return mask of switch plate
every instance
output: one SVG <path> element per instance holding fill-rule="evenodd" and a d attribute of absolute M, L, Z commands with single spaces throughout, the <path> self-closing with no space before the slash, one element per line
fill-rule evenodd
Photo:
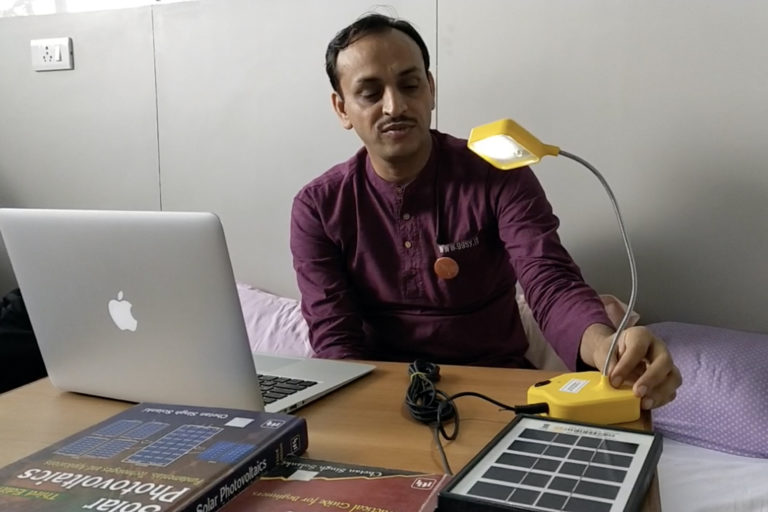
<path fill-rule="evenodd" d="M 32 66 L 35 71 L 68 70 L 73 69 L 73 54 L 72 39 L 68 37 L 63 37 L 59 38 L 37 39 L 30 41 Z"/>

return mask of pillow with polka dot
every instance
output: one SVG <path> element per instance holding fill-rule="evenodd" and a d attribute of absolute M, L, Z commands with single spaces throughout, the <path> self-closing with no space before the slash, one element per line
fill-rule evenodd
<path fill-rule="evenodd" d="M 768 423 L 768 335 L 731 329 L 676 322 L 664 322 L 647 325 L 655 334 L 666 342 L 675 363 L 681 371 L 683 382 L 674 401 L 653 411 L 653 427 L 666 437 L 689 444 L 743 456 L 768 458 L 765 430 Z"/>

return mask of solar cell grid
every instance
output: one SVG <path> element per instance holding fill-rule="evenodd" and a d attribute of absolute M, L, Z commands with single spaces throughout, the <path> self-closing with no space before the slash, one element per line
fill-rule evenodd
<path fill-rule="evenodd" d="M 109 458 L 117 455 L 129 448 L 135 445 L 137 441 L 133 440 L 114 439 L 102 444 L 84 454 L 85 456 L 95 458 Z"/>
<path fill-rule="evenodd" d="M 224 441 L 216 443 L 198 456 L 199 459 L 211 462 L 233 463 L 239 460 L 255 449 L 255 445 L 244 443 L 238 443 Z"/>
<path fill-rule="evenodd" d="M 122 437 L 130 439 L 143 440 L 165 429 L 169 424 L 161 422 L 146 422 L 128 431 L 121 436 Z"/>
<path fill-rule="evenodd" d="M 55 453 L 63 455 L 74 456 L 81 456 L 99 446 L 107 441 L 107 439 L 103 437 L 85 436 L 74 441 L 58 449 Z"/>
<path fill-rule="evenodd" d="M 183 456 L 222 430 L 222 428 L 193 425 L 183 425 L 170 432 L 142 449 L 124 459 L 124 462 L 150 466 L 166 466 Z"/>
<path fill-rule="evenodd" d="M 142 423 L 140 420 L 129 420 L 121 420 L 108 424 L 94 432 L 92 432 L 92 435 L 111 437 L 118 436 L 129 430 L 134 428 Z"/>
<path fill-rule="evenodd" d="M 501 504 L 511 510 L 616 512 L 624 510 L 630 498 L 638 500 L 636 488 L 646 489 L 650 479 L 646 459 L 650 459 L 650 469 L 655 468 L 660 451 L 658 435 L 599 426 L 583 425 L 522 415 L 508 427 L 456 477 L 451 485 L 441 493 L 439 509 L 451 512 L 452 499 L 459 498 L 473 502 L 472 510 L 482 511 L 482 503 L 493 503 L 496 511 Z"/>

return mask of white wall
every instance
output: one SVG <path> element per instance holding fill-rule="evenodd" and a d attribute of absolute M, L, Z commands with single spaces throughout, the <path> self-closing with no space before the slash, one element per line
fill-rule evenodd
<path fill-rule="evenodd" d="M 671 319 L 766 331 L 768 324 L 763 305 L 768 287 L 768 232 L 763 227 L 768 220 L 768 166 L 765 162 L 768 108 L 768 46 L 765 39 L 768 3 L 756 1 L 687 0 L 672 2 L 661 0 L 552 0 L 526 1 L 482 0 L 471 10 L 460 0 L 439 1 L 438 51 L 439 127 L 447 131 L 464 132 L 470 126 L 511 116 L 543 140 L 586 158 L 602 172 L 616 193 L 635 249 L 639 270 L 639 310 L 644 320 Z M 610 204 L 596 179 L 580 165 L 560 157 L 543 161 L 536 169 L 562 221 L 561 235 L 590 282 L 600 291 L 629 297 L 628 267 Z"/>
<path fill-rule="evenodd" d="M 344 132 L 331 108 L 330 87 L 324 68 L 325 47 L 337 31 L 367 10 L 369 5 L 353 0 L 328 2 L 240 0 L 181 4 L 156 11 L 158 90 L 160 128 L 163 208 L 173 210 L 214 210 L 220 215 L 226 230 L 231 257 L 238 278 L 283 295 L 298 296 L 288 243 L 290 209 L 293 197 L 304 183 L 355 152 L 360 144 L 353 132 Z M 430 47 L 434 50 L 434 3 L 414 0 L 397 2 L 384 12 L 408 18 L 418 26 Z"/>
<path fill-rule="evenodd" d="M 762 35 L 768 16 L 768 4 L 759 1 L 565 0 L 400 0 L 389 11 L 415 22 L 431 48 L 438 87 L 437 128 L 462 136 L 475 124 L 512 116 L 543 140 L 586 158 L 604 173 L 619 199 L 637 256 L 640 281 L 638 309 L 645 321 L 669 319 L 768 331 L 761 300 L 768 283 L 763 262 L 768 254 L 768 236 L 761 227 L 768 214 L 764 157 L 768 50 Z M 343 131 L 332 113 L 323 63 L 325 45 L 338 29 L 375 5 L 359 1 L 206 0 L 105 12 L 0 19 L 0 204 L 34 206 L 213 210 L 222 216 L 237 277 L 277 293 L 296 296 L 287 232 L 291 198 L 302 184 L 351 153 L 360 145 L 353 133 Z M 563 223 L 561 235 L 589 280 L 599 291 L 628 297 L 628 270 L 610 205 L 594 176 L 571 161 L 552 158 L 535 167 Z M 34 73 L 28 64 L 29 38 L 72 36 L 77 69 L 69 72 Z M 0 291 L 11 287 L 13 277 L 0 249 Z"/>
<path fill-rule="evenodd" d="M 159 209 L 158 174 L 151 11 L 146 8 L 118 11 L 9 18 L 0 18 L 0 164 L 0 206 Z M 72 36 L 75 53 L 75 71 L 34 72 L 30 63 L 30 39 Z M 9 290 L 14 284 L 5 250 L 0 246 L 0 295 Z"/>

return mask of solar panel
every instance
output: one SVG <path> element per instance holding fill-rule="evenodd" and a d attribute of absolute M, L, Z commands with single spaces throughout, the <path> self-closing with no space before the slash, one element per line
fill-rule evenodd
<path fill-rule="evenodd" d="M 198 459 L 210 462 L 219 462 L 231 464 L 239 460 L 255 449 L 255 445 L 244 443 L 237 443 L 225 441 L 221 441 L 216 443 L 198 456 Z"/>
<path fill-rule="evenodd" d="M 98 458 L 110 458 L 117 455 L 136 444 L 137 441 L 133 440 L 118 439 L 114 439 L 106 442 L 87 452 L 83 455 L 87 457 Z"/>
<path fill-rule="evenodd" d="M 661 438 L 658 434 L 611 427 L 568 422 L 544 417 L 519 415 L 464 468 L 440 495 L 439 506 L 440 512 L 521 510 L 529 511 L 612 512 L 633 510 L 641 504 L 654 473 L 661 451 Z"/>
<path fill-rule="evenodd" d="M 129 439 L 142 440 L 147 438 L 159 432 L 168 426 L 168 423 L 158 422 L 147 422 L 121 435 L 121 437 Z"/>
<path fill-rule="evenodd" d="M 218 427 L 191 425 L 182 425 L 147 446 L 127 457 L 122 461 L 136 464 L 161 467 L 166 466 L 189 452 L 222 430 Z"/>
<path fill-rule="evenodd" d="M 107 439 L 102 437 L 89 436 L 85 436 L 74 441 L 58 449 L 55 453 L 63 455 L 74 456 L 80 456 L 92 450 L 107 441 Z"/>
<path fill-rule="evenodd" d="M 91 433 L 94 435 L 99 435 L 107 437 L 115 437 L 120 435 L 129 430 L 134 428 L 142 423 L 140 420 L 121 420 L 109 424 Z"/>

